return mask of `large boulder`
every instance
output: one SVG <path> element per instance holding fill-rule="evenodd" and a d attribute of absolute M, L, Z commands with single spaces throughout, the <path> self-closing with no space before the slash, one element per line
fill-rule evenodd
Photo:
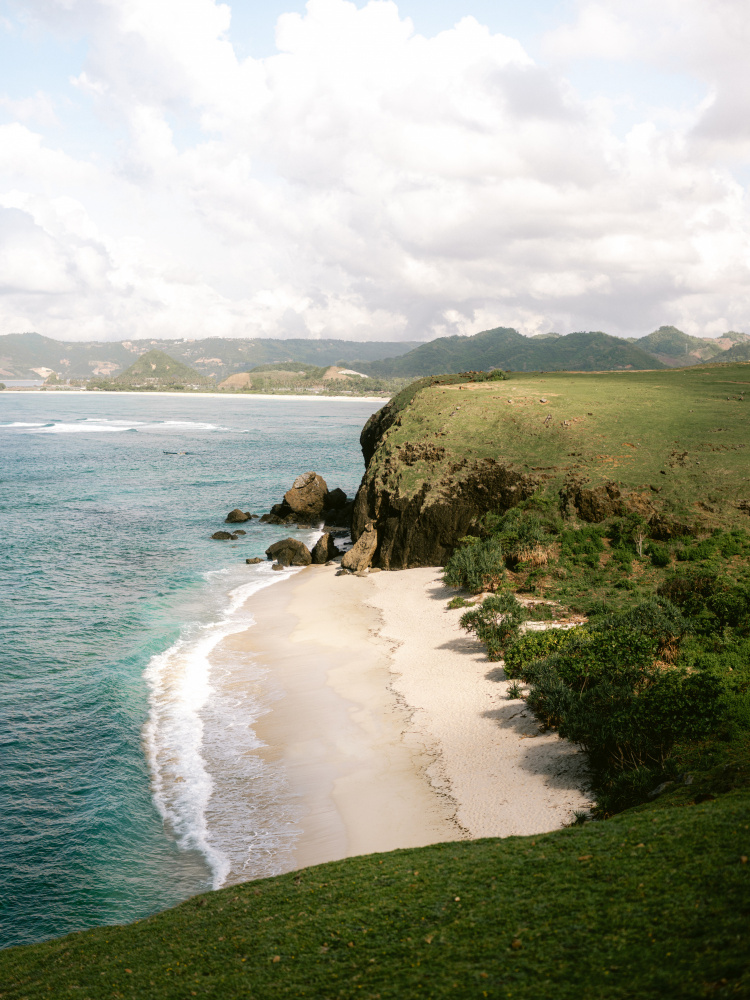
<path fill-rule="evenodd" d="M 224 523 L 243 523 L 251 518 L 251 512 L 244 512 L 238 508 L 231 511 L 227 516 Z"/>
<path fill-rule="evenodd" d="M 330 534 L 326 532 L 317 541 L 312 551 L 312 564 L 324 564 L 340 554 Z"/>
<path fill-rule="evenodd" d="M 287 538 L 274 543 L 266 549 L 266 556 L 283 566 L 306 566 L 311 564 L 312 560 L 311 552 L 303 542 L 293 538 Z"/>
<path fill-rule="evenodd" d="M 297 518 L 307 519 L 321 517 L 326 507 L 326 499 L 328 495 L 328 489 L 325 480 L 317 473 L 310 471 L 296 477 L 291 489 L 284 494 L 284 503 Z"/>
<path fill-rule="evenodd" d="M 347 501 L 343 506 L 327 510 L 324 519 L 324 525 L 327 527 L 336 527 L 348 529 L 351 525 L 354 501 Z"/>
<path fill-rule="evenodd" d="M 215 540 L 236 540 L 238 536 L 234 534 L 224 531 L 218 531 L 212 534 L 211 538 Z"/>
<path fill-rule="evenodd" d="M 336 488 L 333 490 L 328 492 L 325 499 L 325 510 L 336 510 L 342 508 L 349 502 L 346 494 L 341 488 Z"/>
<path fill-rule="evenodd" d="M 355 572 L 361 572 L 369 567 L 375 554 L 378 543 L 378 537 L 373 522 L 368 522 L 364 530 L 354 545 L 342 558 L 341 564 L 342 568 Z"/>

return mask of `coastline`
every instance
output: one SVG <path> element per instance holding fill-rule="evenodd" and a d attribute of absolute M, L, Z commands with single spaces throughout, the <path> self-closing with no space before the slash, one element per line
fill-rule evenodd
<path fill-rule="evenodd" d="M 488 662 L 481 645 L 458 627 L 461 610 L 446 610 L 453 592 L 444 586 L 437 567 L 361 576 L 336 576 L 337 566 L 313 566 L 252 597 L 253 628 L 224 640 L 224 656 L 249 653 L 264 666 L 277 689 L 269 711 L 251 725 L 261 745 L 255 752 L 267 764 L 281 763 L 295 807 L 296 834 L 290 867 L 297 868 L 358 855 L 461 839 L 543 833 L 563 826 L 577 810 L 587 808 L 585 757 L 553 732 L 543 734 L 523 701 L 508 701 L 501 668 Z"/>
<path fill-rule="evenodd" d="M 12 394 L 26 394 L 44 391 L 58 393 L 63 395 L 88 396 L 92 398 L 113 397 L 132 395 L 148 397 L 163 396 L 186 398 L 242 398 L 272 400 L 314 400 L 362 402 L 379 402 L 385 405 L 391 397 L 379 396 L 346 396 L 306 394 L 284 394 L 239 392 L 235 393 L 219 392 L 185 392 L 151 391 L 146 392 L 125 390 L 114 392 L 101 391 L 93 392 L 83 389 L 66 390 L 33 388 L 8 388 L 0 391 L 0 397 Z"/>

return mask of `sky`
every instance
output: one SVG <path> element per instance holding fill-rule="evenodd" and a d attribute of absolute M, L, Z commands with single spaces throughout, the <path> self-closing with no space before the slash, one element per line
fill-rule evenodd
<path fill-rule="evenodd" d="M 228 337 L 333 337 L 350 340 L 425 340 L 510 325 L 525 334 L 594 330 L 638 338 L 667 323 L 699 337 L 750 329 L 750 4 L 743 0 L 369 0 L 11 0 L 0 0 L 0 334 L 33 331 L 61 340 Z"/>

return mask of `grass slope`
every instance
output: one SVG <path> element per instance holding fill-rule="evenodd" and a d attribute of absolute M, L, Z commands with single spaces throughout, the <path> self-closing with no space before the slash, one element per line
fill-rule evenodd
<path fill-rule="evenodd" d="M 504 368 L 518 371 L 651 369 L 665 367 L 660 362 L 636 345 L 600 332 L 574 333 L 565 336 L 528 338 L 509 328 L 497 328 L 469 337 L 458 336 L 441 338 L 420 346 L 401 357 L 367 364 L 361 361 L 351 362 L 351 366 L 373 375 L 388 376 L 420 376 L 495 368 Z"/>
<path fill-rule="evenodd" d="M 386 432 L 387 447 L 379 449 L 367 474 L 408 499 L 426 482 L 435 484 L 442 476 L 458 482 L 465 473 L 455 466 L 467 460 L 464 469 L 490 458 L 523 472 L 533 472 L 549 492 L 559 491 L 571 474 L 586 479 L 592 487 L 613 480 L 625 491 L 640 491 L 669 518 L 683 518 L 706 528 L 733 525 L 750 526 L 747 512 L 737 505 L 750 498 L 750 397 L 743 399 L 750 386 L 750 365 L 717 365 L 644 372 L 592 373 L 513 373 L 509 381 L 435 386 L 420 391 Z M 399 459 L 407 443 L 418 455 L 420 447 L 427 458 Z M 427 444 L 441 449 L 439 458 L 430 455 Z M 439 503 L 440 489 L 429 494 Z"/>
<path fill-rule="evenodd" d="M 414 998 L 609 998 L 736 998 L 750 995 L 747 955 L 750 951 L 750 795 L 737 791 L 720 799 L 682 807 L 652 806 L 608 820 L 541 836 L 453 843 L 346 860 L 201 896 L 130 927 L 103 928 L 0 954 L 0 996 L 5 1000 L 71 995 L 87 1000 L 110 998 L 225 998 L 357 997 L 379 1000 Z"/>

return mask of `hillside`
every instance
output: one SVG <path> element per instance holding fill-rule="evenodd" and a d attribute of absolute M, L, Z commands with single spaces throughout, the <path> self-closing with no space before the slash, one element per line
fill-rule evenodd
<path fill-rule="evenodd" d="M 662 326 L 657 330 L 642 338 L 633 341 L 634 345 L 640 348 L 670 367 L 679 367 L 691 365 L 710 360 L 722 354 L 726 347 L 726 343 L 687 335 L 673 326 Z"/>
<path fill-rule="evenodd" d="M 608 483 L 625 499 L 631 496 L 653 519 L 712 528 L 748 523 L 750 489 L 747 449 L 750 445 L 750 400 L 743 397 L 750 385 L 750 365 L 714 365 L 654 372 L 513 374 L 508 382 L 465 382 L 429 386 L 417 393 L 411 386 L 371 419 L 362 436 L 368 467 L 355 507 L 355 534 L 372 518 L 381 528 L 379 558 L 382 568 L 441 564 L 487 508 L 489 496 L 500 509 L 542 487 L 552 496 L 569 493 L 580 506 L 617 507 L 605 491 Z"/>
<path fill-rule="evenodd" d="M 664 367 L 661 363 L 635 345 L 600 332 L 588 333 L 574 333 L 564 336 L 526 338 L 513 329 L 500 327 L 468 337 L 445 337 L 422 345 L 400 357 L 373 362 L 354 361 L 349 364 L 371 375 L 420 377 L 435 374 L 501 368 L 516 371 L 547 371 L 576 370 L 587 371 L 631 369 L 640 370 Z"/>
<path fill-rule="evenodd" d="M 33 333 L 0 335 L 0 377 L 23 379 L 40 377 L 37 368 L 47 368 L 67 378 L 111 377 L 123 371 L 138 357 L 153 349 L 158 349 L 209 377 L 219 380 L 233 373 L 247 370 L 261 364 L 292 361 L 322 366 L 334 364 L 354 354 L 368 360 L 394 356 L 412 349 L 416 342 L 353 342 L 331 339 L 316 340 L 255 338 L 250 339 L 212 338 L 189 340 L 138 340 L 118 342 L 61 342 Z"/>
<path fill-rule="evenodd" d="M 223 380 L 217 388 L 225 392 L 296 393 L 313 393 L 327 395 L 348 395 L 367 396 L 375 394 L 391 395 L 400 391 L 410 380 L 403 378 L 384 379 L 371 377 L 336 366 L 316 366 L 297 362 L 264 363 L 247 372 L 236 373 Z"/>
<path fill-rule="evenodd" d="M 737 362 L 741 363 L 750 361 L 750 342 L 739 342 L 725 352 L 719 360 L 723 362 Z"/>
<path fill-rule="evenodd" d="M 350 859 L 210 893 L 130 926 L 97 928 L 59 940 L 0 952 L 0 983 L 4 1000 L 26 1000 L 74 995 L 96 1000 L 118 997 L 158 1000 L 253 998 L 260 1000 L 354 998 L 405 1000 L 416 997 L 587 1000 L 679 1000 L 748 996 L 746 911 L 750 872 L 739 860 L 747 853 L 748 794 L 737 792 L 687 809 L 656 806 L 601 823 L 540 836 L 452 843 Z"/>
<path fill-rule="evenodd" d="M 213 380 L 204 376 L 183 363 L 172 358 L 162 351 L 153 348 L 140 357 L 121 374 L 110 381 L 102 380 L 99 384 L 105 388 L 126 388 L 211 387 L 215 385 Z"/>

